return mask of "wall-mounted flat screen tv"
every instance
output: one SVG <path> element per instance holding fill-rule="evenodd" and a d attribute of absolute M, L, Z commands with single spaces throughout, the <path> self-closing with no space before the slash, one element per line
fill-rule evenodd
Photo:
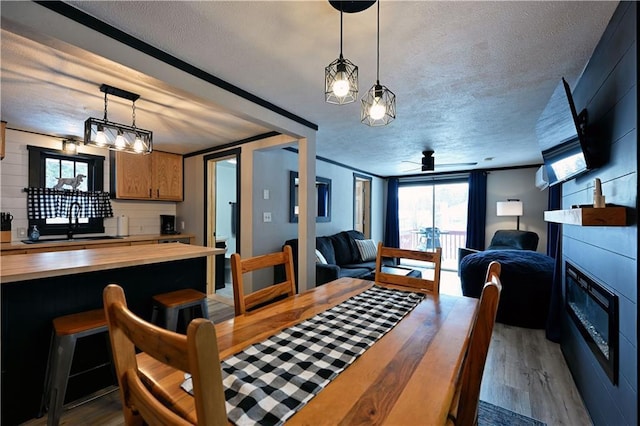
<path fill-rule="evenodd" d="M 600 165 L 598 156 L 587 132 L 587 110 L 583 109 L 579 114 L 577 113 L 569 85 L 563 77 L 538 121 L 536 131 L 547 175 L 549 186 L 554 185 L 574 178 Z"/>

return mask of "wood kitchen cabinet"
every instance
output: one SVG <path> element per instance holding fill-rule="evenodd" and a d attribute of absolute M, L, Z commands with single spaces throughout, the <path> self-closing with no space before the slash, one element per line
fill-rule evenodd
<path fill-rule="evenodd" d="M 150 155 L 139 155 L 121 152 L 115 152 L 112 158 L 111 177 L 115 176 L 111 183 L 111 191 L 115 194 L 117 199 L 156 200 L 171 201 L 183 201 L 183 164 L 181 155 L 157 151 L 153 151 Z"/>
<path fill-rule="evenodd" d="M 115 174 L 111 173 L 111 192 L 116 194 L 116 198 L 121 199 L 141 199 L 150 200 L 152 196 L 152 186 L 151 155 L 140 155 L 120 152 L 116 152 L 112 159 L 116 159 L 112 164 L 112 172 L 114 169 L 113 165 L 115 165 Z M 115 182 L 114 182 L 113 176 L 115 176 Z M 115 191 L 113 187 L 115 183 Z"/>
<path fill-rule="evenodd" d="M 183 160 L 181 155 L 155 151 L 151 153 L 152 165 L 152 178 L 153 188 L 156 193 L 152 195 L 156 198 L 154 199 L 164 200 L 183 201 Z"/>

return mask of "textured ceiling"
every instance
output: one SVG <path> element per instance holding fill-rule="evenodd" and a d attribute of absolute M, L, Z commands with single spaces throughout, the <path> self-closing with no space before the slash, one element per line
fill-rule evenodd
<path fill-rule="evenodd" d="M 535 124 L 562 75 L 573 87 L 616 7 L 618 2 L 477 2 L 383 1 L 380 6 L 380 81 L 397 95 L 397 119 L 386 127 L 370 128 L 360 123 L 359 102 L 341 106 L 324 103 L 323 69 L 339 55 L 339 13 L 325 1 L 135 2 L 68 2 L 74 6 L 154 46 L 318 125 L 317 155 L 366 171 L 383 176 L 416 173 L 415 166 L 405 161 L 420 162 L 421 150 L 434 149 L 437 164 L 475 162 L 478 168 L 534 164 L 542 161 L 535 136 Z M 88 116 L 101 117 L 102 103 L 97 88 L 101 82 L 122 82 L 114 85 L 139 93 L 137 125 L 153 130 L 156 148 L 185 153 L 242 139 L 271 130 L 241 118 L 225 114 L 223 110 L 200 99 L 197 94 L 181 92 L 161 82 L 101 58 L 54 49 L 22 37 L 3 21 L 2 44 L 2 117 L 15 127 L 59 135 L 80 135 L 82 123 Z M 363 12 L 344 16 L 344 55 L 359 66 L 361 97 L 376 80 L 376 6 Z M 130 104 L 114 102 L 108 118 L 126 123 L 130 122 Z"/>

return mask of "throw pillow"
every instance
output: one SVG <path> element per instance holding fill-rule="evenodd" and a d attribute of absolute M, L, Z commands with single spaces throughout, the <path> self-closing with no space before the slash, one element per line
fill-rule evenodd
<path fill-rule="evenodd" d="M 315 247 L 322 253 L 328 264 L 332 264 L 333 265 L 337 264 L 336 259 L 335 253 L 330 237 L 325 236 L 323 237 L 316 237 L 316 243 Z"/>
<path fill-rule="evenodd" d="M 321 252 L 317 249 L 315 249 L 315 253 L 316 263 L 327 264 L 327 261 Z"/>
<path fill-rule="evenodd" d="M 362 262 L 370 261 L 372 260 L 376 260 L 377 254 L 377 245 L 371 238 L 366 240 L 354 240 L 357 246 L 360 253 L 360 257 Z"/>

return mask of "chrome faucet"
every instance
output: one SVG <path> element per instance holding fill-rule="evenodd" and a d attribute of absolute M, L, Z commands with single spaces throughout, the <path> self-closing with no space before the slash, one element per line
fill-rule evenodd
<path fill-rule="evenodd" d="M 69 224 L 67 232 L 67 238 L 72 240 L 74 231 L 78 228 L 79 224 L 79 216 L 81 208 L 81 205 L 77 202 L 72 202 L 69 208 Z M 73 215 L 72 214 L 74 205 L 75 206 L 77 206 L 75 218 L 75 224 L 73 224 L 72 219 Z"/>

